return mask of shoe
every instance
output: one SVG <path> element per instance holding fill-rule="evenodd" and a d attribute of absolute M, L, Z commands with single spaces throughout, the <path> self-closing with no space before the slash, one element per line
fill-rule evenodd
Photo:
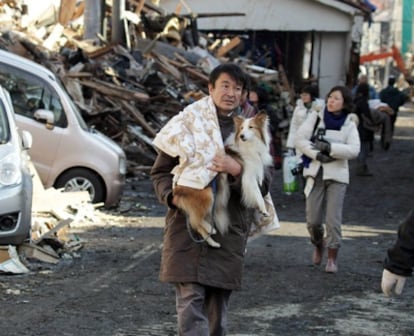
<path fill-rule="evenodd" d="M 328 248 L 328 258 L 325 270 L 325 272 L 330 273 L 337 273 L 338 269 L 337 263 L 337 259 L 338 249 L 336 249 Z"/>
<path fill-rule="evenodd" d="M 367 165 L 364 165 L 357 168 L 357 170 L 356 175 L 359 176 L 373 176 L 372 172 L 369 170 Z"/>
<path fill-rule="evenodd" d="M 362 172 L 357 172 L 357 176 L 367 176 L 369 177 L 374 175 L 369 171 L 364 171 Z"/>
<path fill-rule="evenodd" d="M 338 270 L 338 266 L 336 265 L 335 261 L 331 260 L 333 259 L 328 259 L 325 270 L 326 273 L 337 273 Z"/>
<path fill-rule="evenodd" d="M 382 148 L 386 151 L 388 151 L 390 147 L 391 143 L 390 142 L 382 141 L 381 142 Z"/>
<path fill-rule="evenodd" d="M 312 260 L 314 265 L 320 265 L 322 261 L 324 249 L 323 243 L 322 245 L 315 246 L 315 248 L 312 256 Z"/>

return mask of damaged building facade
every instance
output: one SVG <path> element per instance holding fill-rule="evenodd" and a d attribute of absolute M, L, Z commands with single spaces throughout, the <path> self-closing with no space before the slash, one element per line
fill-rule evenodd
<path fill-rule="evenodd" d="M 207 2 L 200 0 L 187 1 L 188 6 L 181 6 L 180 14 L 186 14 L 190 11 L 194 13 L 211 13 L 213 8 L 222 13 L 239 13 L 243 15 L 225 16 L 207 16 L 199 17 L 197 21 L 198 29 L 208 32 L 216 38 L 225 38 L 237 35 L 241 37 L 242 43 L 238 50 L 261 66 L 278 68 L 278 64 L 282 64 L 293 87 L 297 90 L 307 81 L 315 79 L 320 88 L 320 95 L 324 96 L 332 86 L 339 84 L 352 85 L 355 81 L 358 71 L 360 46 L 363 24 L 369 17 L 372 9 L 358 1 L 316 0 L 276 0 L 267 0 L 253 1 L 243 0 L 228 2 L 213 0 Z M 160 5 L 169 12 L 177 12 L 177 0 L 161 0 Z"/>

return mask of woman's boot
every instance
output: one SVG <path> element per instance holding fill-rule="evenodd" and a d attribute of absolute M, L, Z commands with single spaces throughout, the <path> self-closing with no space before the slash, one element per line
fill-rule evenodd
<path fill-rule="evenodd" d="M 316 245 L 312 256 L 312 260 L 315 266 L 316 265 L 320 265 L 322 261 L 324 249 L 324 247 L 323 243 L 319 243 L 321 244 Z"/>
<path fill-rule="evenodd" d="M 338 271 L 337 260 L 338 249 L 328 248 L 328 258 L 325 270 L 328 273 L 335 273 Z"/>

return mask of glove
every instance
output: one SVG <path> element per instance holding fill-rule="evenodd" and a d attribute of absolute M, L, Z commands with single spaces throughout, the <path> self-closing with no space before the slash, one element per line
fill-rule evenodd
<path fill-rule="evenodd" d="M 329 154 L 331 150 L 331 144 L 328 142 L 327 141 L 315 140 L 315 142 L 313 144 L 314 149 L 316 149 L 325 154 Z"/>
<path fill-rule="evenodd" d="M 400 295 L 402 292 L 406 281 L 406 277 L 398 275 L 392 273 L 386 269 L 383 270 L 381 285 L 382 290 L 384 294 L 388 297 L 392 295 L 392 294 L 393 288 L 395 293 L 395 294 Z"/>
<path fill-rule="evenodd" d="M 334 159 L 328 155 L 324 154 L 320 152 L 318 154 L 317 152 L 316 160 L 317 160 L 323 163 L 328 163 L 333 161 L 336 159 Z"/>

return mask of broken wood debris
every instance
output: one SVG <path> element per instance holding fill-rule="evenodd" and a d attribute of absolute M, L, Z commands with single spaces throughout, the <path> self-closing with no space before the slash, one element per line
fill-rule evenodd
<path fill-rule="evenodd" d="M 151 140 L 168 119 L 179 112 L 188 104 L 208 94 L 208 73 L 218 64 L 229 61 L 237 61 L 255 81 L 265 81 L 268 87 L 274 87 L 275 97 L 282 91 L 292 92 L 288 82 L 283 77 L 283 83 L 279 83 L 278 70 L 265 68 L 260 74 L 249 59 L 237 57 L 237 48 L 242 41 L 238 35 L 228 39 L 214 39 L 197 29 L 197 18 L 213 16 L 239 16 L 245 13 L 193 13 L 180 15 L 179 12 L 166 14 L 162 8 L 147 1 L 126 1 L 127 23 L 125 27 L 125 40 L 129 41 L 125 46 L 108 42 L 105 36 L 110 36 L 110 26 L 102 37 L 99 33 L 96 39 L 83 39 L 82 21 L 84 6 L 84 1 L 62 0 L 58 18 L 48 18 L 48 24 L 40 24 L 35 21 L 25 28 L 18 20 L 12 28 L 2 32 L 0 39 L 0 46 L 42 64 L 58 75 L 89 126 L 93 127 L 105 134 L 121 145 L 127 154 L 129 174 L 133 174 L 142 167 L 152 165 L 156 153 L 147 137 Z M 112 14 L 112 6 L 106 3 L 105 11 L 108 20 Z M 143 136 L 138 136 L 131 125 L 140 127 Z M 145 155 L 136 155 L 144 151 Z M 16 12 L 16 17 L 22 14 Z M 286 118 L 283 114 L 280 119 Z"/>
<path fill-rule="evenodd" d="M 94 220 L 94 209 L 99 205 L 91 205 L 88 192 L 84 191 L 70 192 L 64 192 L 53 188 L 45 189 L 42 184 L 35 168 L 32 162 L 29 167 L 33 177 L 33 193 L 31 239 L 16 247 L 12 247 L 0 246 L 0 271 L 17 274 L 30 272 L 30 261 L 38 261 L 51 264 L 57 264 L 60 260 L 62 255 L 75 252 L 83 247 L 83 242 L 77 236 L 70 232 L 70 226 L 72 222 L 79 222 L 85 219 L 90 220 Z M 23 261 L 19 261 L 21 257 Z"/>
<path fill-rule="evenodd" d="M 278 70 L 259 67 L 246 58 L 238 57 L 237 50 L 242 41 L 241 37 L 235 36 L 229 39 L 214 39 L 197 29 L 197 18 L 207 16 L 222 16 L 245 15 L 241 13 L 193 13 L 182 16 L 178 13 L 166 14 L 163 9 L 144 0 L 126 1 L 129 9 L 125 21 L 125 46 L 107 41 L 110 31 L 92 40 L 82 38 L 83 30 L 79 20 L 84 12 L 84 1 L 64 0 L 61 4 L 58 18 L 41 19 L 26 26 L 18 7 L 10 8 L 18 19 L 3 28 L 0 37 L 0 47 L 43 65 L 59 77 L 89 126 L 97 129 L 118 143 L 126 152 L 128 174 L 132 175 L 149 170 L 156 156 L 151 140 L 164 124 L 187 105 L 207 95 L 209 74 L 214 67 L 221 63 L 234 61 L 241 65 L 256 83 L 262 82 L 279 96 L 284 92 L 289 95 L 293 92 L 284 74 L 281 82 Z M 68 232 L 71 224 L 87 219 L 92 221 L 94 207 L 89 201 L 89 196 L 86 192 L 64 193 L 53 188 L 44 189 L 38 180 L 33 205 L 34 220 L 31 241 L 19 250 L 27 258 L 32 258 L 54 264 L 63 251 L 74 251 L 82 248 L 82 242 Z M 111 5 L 106 4 L 105 14 L 110 18 L 112 14 Z M 280 99 L 278 106 L 287 99 Z"/>

